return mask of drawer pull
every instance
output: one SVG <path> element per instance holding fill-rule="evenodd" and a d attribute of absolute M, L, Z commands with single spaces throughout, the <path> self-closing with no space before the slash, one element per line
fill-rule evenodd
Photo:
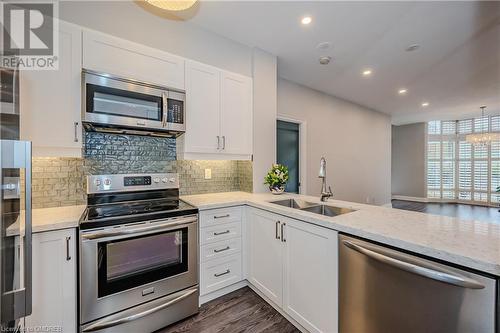
<path fill-rule="evenodd" d="M 226 214 L 224 215 L 214 216 L 214 219 L 217 219 L 230 217 L 230 214 Z"/>
<path fill-rule="evenodd" d="M 216 236 L 230 233 L 230 230 L 225 230 L 227 231 L 219 232 L 214 232 L 215 237 Z"/>
<path fill-rule="evenodd" d="M 216 254 L 217 253 L 229 250 L 230 248 L 230 246 L 227 246 L 227 247 L 220 249 L 215 249 L 213 250 Z"/>
<path fill-rule="evenodd" d="M 215 277 L 219 277 L 230 273 L 230 271 L 228 268 L 225 272 L 219 273 L 215 273 L 214 275 Z"/>

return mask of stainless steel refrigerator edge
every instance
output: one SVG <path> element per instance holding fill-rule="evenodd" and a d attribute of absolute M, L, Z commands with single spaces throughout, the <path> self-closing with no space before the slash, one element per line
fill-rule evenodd
<path fill-rule="evenodd" d="M 22 319 L 31 313 L 32 301 L 31 245 L 32 241 L 31 214 L 31 142 L 20 141 L 19 74 L 19 69 L 0 68 L 0 189 L 1 195 L 0 214 L 1 218 L 0 233 L 0 285 L 1 291 L 0 314 L 1 321 L 0 326 L 2 330 L 17 331 L 25 324 Z M 25 189 L 21 190 L 23 172 Z M 21 202 L 24 197 L 24 208 Z"/>
<path fill-rule="evenodd" d="M 451 332 L 464 333 L 474 332 L 489 333 L 498 332 L 496 325 L 498 313 L 498 278 L 473 273 L 368 242 L 342 235 L 339 238 L 339 332 L 369 332 L 373 333 L 408 332 Z"/>

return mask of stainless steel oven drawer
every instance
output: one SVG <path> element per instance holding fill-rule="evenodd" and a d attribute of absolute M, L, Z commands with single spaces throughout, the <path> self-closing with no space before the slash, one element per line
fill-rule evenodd
<path fill-rule="evenodd" d="M 195 286 L 151 301 L 103 318 L 85 325 L 80 328 L 80 332 L 119 333 L 144 333 L 153 332 L 169 325 L 179 320 L 179 318 L 185 318 L 198 312 L 198 301 L 199 295 L 198 286 Z"/>

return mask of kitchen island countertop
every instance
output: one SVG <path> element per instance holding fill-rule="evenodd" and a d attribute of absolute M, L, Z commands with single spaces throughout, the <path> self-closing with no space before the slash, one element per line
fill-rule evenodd
<path fill-rule="evenodd" d="M 474 220 L 468 220 L 445 216 L 428 214 L 330 199 L 325 203 L 329 205 L 348 208 L 357 210 L 351 213 L 330 217 L 273 204 L 269 202 L 283 199 L 296 198 L 312 202 L 321 203 L 318 197 L 292 194 L 285 194 L 278 196 L 267 193 L 227 192 L 184 196 L 180 198 L 202 210 L 242 205 L 246 205 L 307 222 L 412 252 L 452 263 L 457 265 L 500 276 L 500 222 L 486 222 Z"/>

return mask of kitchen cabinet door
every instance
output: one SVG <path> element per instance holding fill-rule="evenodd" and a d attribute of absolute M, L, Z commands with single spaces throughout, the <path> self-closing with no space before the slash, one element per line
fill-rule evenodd
<path fill-rule="evenodd" d="M 83 68 L 141 81 L 148 83 L 184 90 L 185 86 L 185 79 L 184 72 L 185 60 L 182 58 L 163 51 L 95 31 L 85 30 L 83 33 Z"/>
<path fill-rule="evenodd" d="M 33 284 L 32 307 L 32 314 L 25 319 L 25 327 L 32 328 L 34 332 L 41 327 L 53 327 L 58 329 L 62 332 L 77 332 L 77 276 L 76 253 L 76 228 L 38 233 L 33 234 L 32 252 Z"/>
<path fill-rule="evenodd" d="M 249 234 L 248 236 L 249 270 L 248 274 L 250 283 L 277 305 L 281 308 L 283 299 L 283 245 L 279 237 L 279 226 L 280 216 L 264 211 L 255 209 L 251 209 L 249 213 L 249 221 L 248 226 Z"/>
<path fill-rule="evenodd" d="M 251 78 L 227 72 L 222 72 L 221 87 L 221 132 L 223 143 L 223 147 L 222 152 L 228 154 L 252 155 L 252 82 Z"/>
<path fill-rule="evenodd" d="M 60 21 L 59 26 L 59 43 L 58 70 L 25 70 L 20 73 L 20 94 L 21 134 L 22 140 L 32 141 L 33 149 L 33 156 L 52 156 L 81 157 L 82 143 L 81 110 L 81 29 L 74 25 Z"/>
<path fill-rule="evenodd" d="M 284 229 L 284 295 L 283 310 L 310 332 L 338 332 L 338 247 L 337 232 L 335 231 L 292 219 L 286 219 Z"/>
<path fill-rule="evenodd" d="M 220 128 L 220 71 L 213 67 L 194 62 L 188 62 L 186 68 L 186 132 L 184 135 L 184 153 L 206 153 L 213 154 L 218 153 L 221 147 Z"/>

